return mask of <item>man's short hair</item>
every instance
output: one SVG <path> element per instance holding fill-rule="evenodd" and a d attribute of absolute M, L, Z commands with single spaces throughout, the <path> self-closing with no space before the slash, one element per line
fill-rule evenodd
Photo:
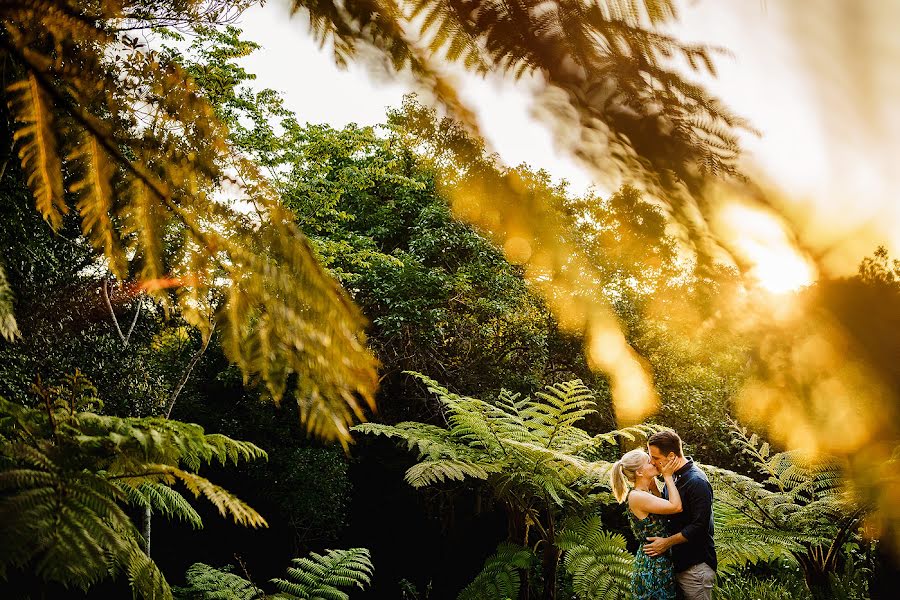
<path fill-rule="evenodd" d="M 657 447 L 661 454 L 665 456 L 672 452 L 679 457 L 683 456 L 682 441 L 678 434 L 673 431 L 666 430 L 652 434 L 648 439 L 648 446 L 653 446 Z"/>

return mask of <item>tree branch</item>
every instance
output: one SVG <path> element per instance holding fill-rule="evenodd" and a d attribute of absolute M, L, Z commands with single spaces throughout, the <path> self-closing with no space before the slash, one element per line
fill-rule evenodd
<path fill-rule="evenodd" d="M 186 383 L 193 369 L 206 350 L 214 332 L 215 323 L 213 324 L 210 332 L 204 341 L 200 349 L 195 353 L 193 357 L 168 403 L 165 418 L 169 419 L 176 400 L 182 389 Z"/>

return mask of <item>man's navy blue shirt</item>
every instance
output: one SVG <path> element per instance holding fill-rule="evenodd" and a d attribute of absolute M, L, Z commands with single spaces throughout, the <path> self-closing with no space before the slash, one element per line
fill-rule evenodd
<path fill-rule="evenodd" d="M 699 563 L 706 563 L 715 571 L 717 567 L 717 558 L 714 543 L 714 527 L 712 509 L 713 494 L 711 485 L 705 473 L 695 465 L 692 457 L 687 457 L 687 462 L 672 475 L 681 498 L 683 508 L 682 512 L 670 515 L 668 523 L 669 536 L 680 532 L 688 541 L 671 547 L 674 570 L 679 573 Z M 664 487 L 662 496 L 668 499 L 668 489 Z"/>

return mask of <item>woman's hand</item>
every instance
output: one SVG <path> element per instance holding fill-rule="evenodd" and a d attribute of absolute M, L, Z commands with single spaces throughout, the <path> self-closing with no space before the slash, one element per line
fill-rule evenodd
<path fill-rule="evenodd" d="M 661 475 L 665 478 L 672 477 L 676 469 L 678 462 L 678 457 L 674 457 L 666 463 L 660 470 Z"/>

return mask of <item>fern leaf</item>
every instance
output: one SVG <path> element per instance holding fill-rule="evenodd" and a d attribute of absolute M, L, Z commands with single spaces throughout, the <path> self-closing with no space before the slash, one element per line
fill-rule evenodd
<path fill-rule="evenodd" d="M 10 342 L 16 339 L 20 335 L 14 313 L 14 301 L 12 291 L 8 281 L 2 261 L 0 259 L 0 336 Z"/>
<path fill-rule="evenodd" d="M 521 583 L 520 571 L 529 569 L 535 560 L 533 552 L 527 548 L 507 543 L 499 544 L 496 552 L 486 559 L 483 569 L 470 584 L 465 587 L 457 597 L 457 600 L 505 600 L 518 597 Z"/>
<path fill-rule="evenodd" d="M 165 465 L 147 465 L 151 471 L 161 471 L 166 472 L 177 478 L 197 497 L 203 496 L 217 508 L 222 516 L 230 515 L 237 524 L 254 527 L 267 527 L 268 525 L 265 519 L 251 507 L 223 488 L 198 475 L 176 468 Z"/>
<path fill-rule="evenodd" d="M 345 550 L 328 550 L 324 556 L 313 552 L 307 558 L 293 559 L 293 566 L 287 570 L 287 579 L 273 579 L 274 586 L 286 597 L 307 600 L 315 599 L 346 600 L 350 597 L 342 588 L 355 588 L 363 591 L 371 582 L 374 568 L 372 564 L 369 550 L 364 548 L 353 548 Z"/>
<path fill-rule="evenodd" d="M 584 519 L 574 519 L 566 522 L 561 529 L 558 540 L 559 548 L 565 551 L 563 562 L 566 570 L 573 578 L 573 587 L 578 598 L 588 600 L 611 600 L 628 596 L 630 589 L 630 579 L 633 560 L 633 556 L 627 551 L 624 537 L 604 530 L 599 518 L 595 516 Z"/>
<path fill-rule="evenodd" d="M 114 171 L 114 166 L 108 155 L 103 149 L 95 136 L 84 132 L 81 141 L 68 157 L 80 173 L 78 179 L 69 185 L 69 190 L 77 196 L 78 201 L 76 206 L 81 217 L 82 230 L 86 238 L 109 259 L 112 273 L 121 280 L 127 279 L 126 259 L 121 253 L 117 235 L 111 220 L 113 201 L 112 179 Z"/>
<path fill-rule="evenodd" d="M 62 217 L 69 212 L 63 196 L 62 165 L 58 152 L 51 105 L 37 78 L 33 73 L 29 73 L 23 80 L 13 83 L 7 88 L 10 96 L 9 107 L 14 120 L 20 124 L 14 135 L 14 141 L 19 144 L 19 154 L 28 184 L 32 191 L 39 211 L 55 230 L 62 226 Z"/>

